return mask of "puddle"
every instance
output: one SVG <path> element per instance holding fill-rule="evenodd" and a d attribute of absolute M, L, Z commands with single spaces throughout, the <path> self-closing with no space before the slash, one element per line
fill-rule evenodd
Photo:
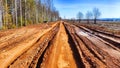
<path fill-rule="evenodd" d="M 89 35 L 78 28 L 75 28 L 76 33 L 79 35 L 86 36 L 86 37 L 89 36 Z"/>

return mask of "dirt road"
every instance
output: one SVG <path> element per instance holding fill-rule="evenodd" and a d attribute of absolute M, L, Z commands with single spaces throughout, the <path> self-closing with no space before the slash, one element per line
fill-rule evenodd
<path fill-rule="evenodd" d="M 1 31 L 0 32 L 0 68 L 120 68 L 120 36 L 117 36 L 109 34 L 105 32 L 100 31 L 87 28 L 88 27 L 81 26 L 77 24 L 72 24 L 62 21 L 58 21 L 56 22 L 37 25 L 33 25 L 16 29 Z"/>
<path fill-rule="evenodd" d="M 120 49 L 115 45 L 108 42 L 110 40 L 105 40 L 99 36 L 97 36 L 101 33 L 97 33 L 97 35 L 89 30 L 90 29 L 85 28 L 83 29 L 82 27 L 82 30 L 80 25 L 80 27 L 76 27 L 75 25 L 66 24 L 66 26 L 69 32 L 76 43 L 76 45 L 80 45 L 78 47 L 78 49 L 80 52 L 81 57 L 86 68 L 91 67 L 95 67 L 104 68 L 108 67 L 109 68 L 119 68 L 120 66 Z M 107 39 L 110 39 L 115 37 L 106 36 Z M 112 40 L 117 43 L 118 42 L 118 39 L 120 40 L 120 38 L 117 39 L 117 40 Z M 88 30 L 90 31 L 85 31 Z"/>
<path fill-rule="evenodd" d="M 60 27 L 60 29 L 56 36 L 55 37 L 50 45 L 51 46 L 47 51 L 44 57 L 43 63 L 41 64 L 41 68 L 77 68 L 77 66 L 74 58 L 73 53 L 70 47 L 70 44 L 68 42 L 68 35 L 67 35 L 63 24 L 61 22 Z"/>

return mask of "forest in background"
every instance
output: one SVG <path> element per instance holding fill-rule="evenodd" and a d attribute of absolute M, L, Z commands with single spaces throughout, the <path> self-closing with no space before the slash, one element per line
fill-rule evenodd
<path fill-rule="evenodd" d="M 59 13 L 54 6 L 54 5 L 52 0 L 0 0 L 0 29 L 8 29 L 15 28 L 28 25 L 31 24 L 35 24 L 40 23 L 44 21 L 55 21 L 59 19 Z"/>

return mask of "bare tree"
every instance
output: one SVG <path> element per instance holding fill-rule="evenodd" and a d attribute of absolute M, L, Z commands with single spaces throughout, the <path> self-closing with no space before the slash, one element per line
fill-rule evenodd
<path fill-rule="evenodd" d="M 88 24 L 91 18 L 92 20 L 93 15 L 91 11 L 87 11 L 86 16 L 87 22 Z"/>
<path fill-rule="evenodd" d="M 79 21 L 79 23 L 80 23 L 83 17 L 84 16 L 82 12 L 78 12 L 77 17 Z"/>
<path fill-rule="evenodd" d="M 93 12 L 94 20 L 94 24 L 96 24 L 97 19 L 100 17 L 101 13 L 98 8 L 93 8 Z"/>

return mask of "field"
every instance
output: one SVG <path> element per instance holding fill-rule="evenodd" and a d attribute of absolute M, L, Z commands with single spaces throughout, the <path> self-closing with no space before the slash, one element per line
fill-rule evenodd
<path fill-rule="evenodd" d="M 72 23 L 61 21 L 56 21 L 58 22 L 54 22 L 42 24 L 32 25 L 20 28 L 7 30 L 1 30 L 0 33 L 0 67 L 3 68 L 120 68 L 120 24 L 118 23 L 104 23 L 94 24 L 76 23 Z"/>
<path fill-rule="evenodd" d="M 112 33 L 115 34 L 119 34 L 120 36 L 120 22 L 113 22 L 109 21 L 111 22 L 107 21 L 98 21 L 97 24 L 93 24 L 93 22 L 92 20 L 89 24 L 85 22 L 88 22 L 86 21 L 81 21 L 81 23 L 79 23 L 77 22 L 78 25 L 82 25 L 87 27 L 90 28 L 96 29 L 99 30 L 106 32 Z M 75 24 L 72 22 L 71 22 L 71 23 Z"/>

